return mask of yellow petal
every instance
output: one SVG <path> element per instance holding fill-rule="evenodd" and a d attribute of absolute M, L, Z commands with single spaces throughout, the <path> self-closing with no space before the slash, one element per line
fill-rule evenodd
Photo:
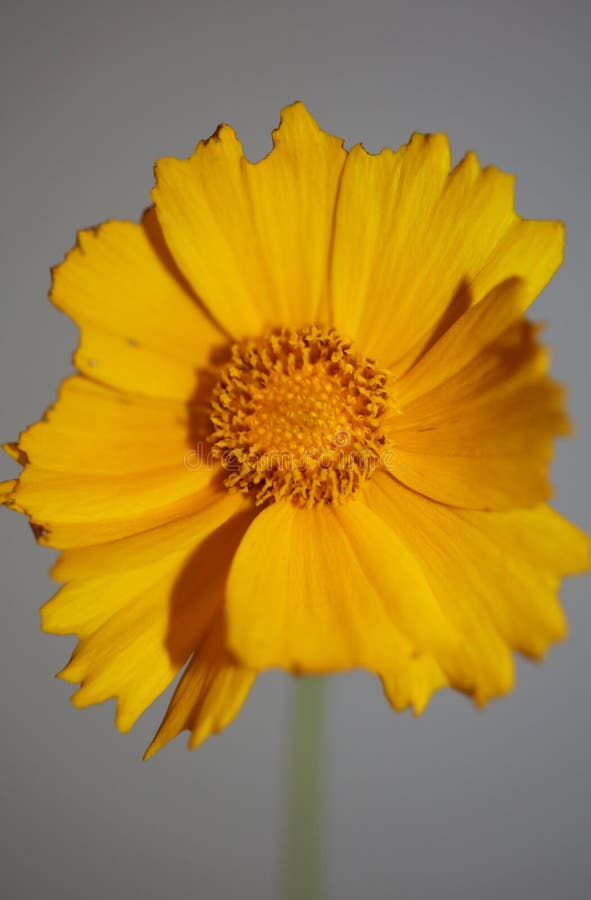
<path fill-rule="evenodd" d="M 475 359 L 521 317 L 530 302 L 526 284 L 523 280 L 514 278 L 497 285 L 480 303 L 464 312 L 410 371 L 396 381 L 396 401 L 398 406 L 404 409 L 415 400 L 459 372 Z"/>
<path fill-rule="evenodd" d="M 47 471 L 83 474 L 108 474 L 135 473 L 175 467 L 198 442 L 196 418 L 201 418 L 199 409 L 179 402 L 130 395 L 98 384 L 83 376 L 78 375 L 67 379 L 61 385 L 57 402 L 45 414 L 42 420 L 28 428 L 19 439 L 18 447 L 29 463 Z"/>
<path fill-rule="evenodd" d="M 388 670 L 420 650 L 431 650 L 467 684 L 471 675 L 465 668 L 466 658 L 457 636 L 441 612 L 418 562 L 361 500 L 335 507 L 321 506 L 304 510 L 286 502 L 272 505 L 256 518 L 242 541 L 232 565 L 227 588 L 227 645 L 245 665 L 255 668 L 282 667 L 293 671 L 326 672 L 361 666 L 376 671 Z"/>
<path fill-rule="evenodd" d="M 241 710 L 255 679 L 255 672 L 237 664 L 225 648 L 223 641 L 223 627 L 221 617 L 212 626 L 208 634 L 194 655 L 181 679 L 162 723 L 144 758 L 148 759 L 185 729 L 191 731 L 188 747 L 194 749 L 210 736 L 225 729 Z"/>
<path fill-rule="evenodd" d="M 8 480 L 0 483 L 0 504 L 5 503 L 13 492 L 16 485 L 16 480 Z"/>
<path fill-rule="evenodd" d="M 366 575 L 340 524 L 335 509 L 326 505 L 303 510 L 287 502 L 279 502 L 267 508 L 257 516 L 238 549 L 228 580 L 226 609 L 228 646 L 245 665 L 258 669 L 276 666 L 293 670 L 323 672 L 360 666 L 373 667 L 377 661 L 395 659 L 409 654 L 411 646 L 390 620 L 376 590 Z"/>
<path fill-rule="evenodd" d="M 450 154 L 444 135 L 416 136 L 396 153 L 386 150 L 373 157 L 360 147 L 352 148 L 343 171 L 337 207 L 331 284 L 335 327 L 357 337 L 362 350 L 391 366 L 411 353 L 409 363 L 443 326 L 456 308 L 479 302 L 495 285 L 513 276 L 525 278 L 530 303 L 552 276 L 562 259 L 564 235 L 562 223 L 525 221 L 514 213 L 512 178 L 491 167 L 483 170 L 472 152 L 449 174 Z"/>
<path fill-rule="evenodd" d="M 97 631 L 81 640 L 70 662 L 61 674 L 62 679 L 82 685 L 72 697 L 73 704 L 80 708 L 112 698 L 118 697 L 117 724 L 122 731 L 128 730 L 145 709 L 165 690 L 195 648 L 217 608 L 210 596 L 198 596 L 191 586 L 174 584 L 176 572 L 143 588 L 139 571 L 137 588 L 139 592 L 127 602 L 124 594 L 119 598 L 122 604 Z"/>
<path fill-rule="evenodd" d="M 166 249 L 153 210 L 148 210 L 141 224 L 114 221 L 79 234 L 77 245 L 53 272 L 52 301 L 78 324 L 81 330 L 81 342 L 75 357 L 76 367 L 96 380 L 134 393 L 185 400 L 193 398 L 198 390 L 200 369 L 208 365 L 212 353 L 228 342 L 225 336 L 213 325 L 187 287 Z"/>
<path fill-rule="evenodd" d="M 44 544 L 56 547 L 82 545 L 117 539 L 156 526 L 176 516 L 189 513 L 199 505 L 196 499 L 204 491 L 214 491 L 209 486 L 217 471 L 205 468 L 191 471 L 180 461 L 176 466 L 147 472 L 118 475 L 87 475 L 83 477 L 63 472 L 48 472 L 34 466 L 27 466 L 21 475 L 11 502 L 13 508 L 30 516 L 33 523 L 39 526 L 44 535 Z"/>
<path fill-rule="evenodd" d="M 41 610 L 43 630 L 56 634 L 75 634 L 80 637 L 86 637 L 98 629 L 119 609 L 125 605 L 122 598 L 132 598 L 135 593 L 171 572 L 179 572 L 198 546 L 205 547 L 212 555 L 212 566 L 203 568 L 207 575 L 212 571 L 214 579 L 230 561 L 224 554 L 224 545 L 234 553 L 233 536 L 242 537 L 251 520 L 252 512 L 239 514 L 221 522 L 204 522 L 199 529 L 195 518 L 190 531 L 172 546 L 163 545 L 161 553 L 137 557 L 130 556 L 127 565 L 116 568 L 108 565 L 109 559 L 102 569 L 98 562 L 105 547 L 97 546 L 93 549 L 97 563 L 94 567 L 76 570 L 65 552 L 58 562 L 56 570 L 60 575 L 71 578 Z"/>
<path fill-rule="evenodd" d="M 589 539 L 545 505 L 532 510 L 487 513 L 457 510 L 442 506 L 406 489 L 384 473 L 376 473 L 365 492 L 368 503 L 398 535 L 421 562 L 433 590 L 446 613 L 470 643 L 482 676 L 475 688 L 476 699 L 480 702 L 511 688 L 511 665 L 508 647 L 535 657 L 541 656 L 551 643 L 565 636 L 565 620 L 557 598 L 559 576 L 567 572 L 573 573 L 587 568 L 589 563 Z"/>
<path fill-rule="evenodd" d="M 452 513 L 471 530 L 474 541 L 487 542 L 494 547 L 498 557 L 514 557 L 527 568 L 547 571 L 558 577 L 580 574 L 589 570 L 589 561 L 590 537 L 550 507 L 543 504 L 534 508 L 494 513 L 458 510 Z M 540 597 L 540 604 L 543 609 L 545 601 Z"/>
<path fill-rule="evenodd" d="M 346 158 L 342 140 L 323 132 L 300 102 L 283 110 L 279 127 L 273 134 L 274 150 L 258 164 L 247 167 L 249 189 L 252 200 L 254 222 L 264 253 L 267 268 L 273 288 L 273 305 L 278 321 L 295 327 L 328 323 L 327 286 L 328 261 L 339 178 Z"/>
<path fill-rule="evenodd" d="M 121 730 L 128 730 L 138 717 L 169 684 L 201 642 L 222 605 L 224 585 L 231 558 L 248 522 L 238 516 L 207 535 L 197 533 L 191 545 L 136 569 L 80 580 L 64 587 L 42 611 L 44 630 L 60 633 L 76 632 L 81 638 L 70 662 L 60 675 L 68 681 L 82 684 L 71 700 L 80 708 L 114 697 L 118 697 L 117 724 Z"/>
<path fill-rule="evenodd" d="M 157 582 L 176 567 L 180 569 L 183 560 L 189 551 L 185 550 L 152 562 L 147 565 L 109 573 L 102 576 L 79 577 L 61 587 L 56 593 L 41 609 L 42 630 L 50 634 L 63 635 L 74 634 L 81 638 L 89 636 L 125 607 L 148 586 Z"/>
<path fill-rule="evenodd" d="M 30 427 L 9 450 L 25 467 L 9 500 L 12 507 L 29 515 L 41 541 L 56 548 L 99 543 L 151 528 L 194 511 L 196 497 L 202 490 L 219 481 L 219 463 L 212 461 L 206 436 L 207 414 L 203 408 L 174 401 L 130 395 L 93 382 L 83 376 L 75 376 L 62 383 L 58 400 L 40 422 Z"/>
<path fill-rule="evenodd" d="M 550 497 L 552 492 L 547 475 L 550 452 L 542 459 L 531 460 L 527 455 L 517 458 L 481 455 L 472 457 L 449 456 L 408 452 L 398 449 L 395 454 L 393 466 L 390 470 L 397 479 L 425 496 L 445 504 L 470 509 L 500 510 L 513 508 L 520 505 L 531 506 Z"/>
<path fill-rule="evenodd" d="M 472 291 L 475 301 L 484 296 L 498 283 L 508 278 L 516 276 L 525 279 L 530 293 L 530 302 L 534 299 L 548 283 L 561 264 L 564 256 L 565 228 L 561 221 L 547 221 L 525 220 L 516 216 L 516 220 L 490 255 L 485 264 L 472 278 Z"/>
<path fill-rule="evenodd" d="M 398 332 L 403 332 L 412 313 L 417 316 L 416 304 L 405 292 L 412 268 L 425 267 L 426 259 L 413 252 L 413 247 L 420 244 L 444 186 L 450 165 L 450 151 L 445 135 L 416 135 L 396 153 L 388 149 L 375 156 L 368 154 L 360 144 L 352 148 L 343 169 L 335 218 L 334 246 L 331 276 L 331 296 L 334 326 L 343 334 L 357 337 L 364 352 L 371 355 L 384 348 L 379 333 L 387 327 L 386 344 L 389 356 L 379 355 L 385 362 L 395 358 L 387 338 L 398 339 Z M 401 355 L 407 347 L 399 347 Z"/>
<path fill-rule="evenodd" d="M 242 148 L 232 129 L 223 124 L 209 141 L 201 142 L 188 160 L 164 159 L 157 164 L 154 197 L 160 221 L 169 247 L 183 272 L 223 329 L 237 337 L 260 334 L 264 327 L 277 324 L 299 326 L 327 319 L 321 305 L 326 299 L 327 262 L 338 181 L 345 156 L 341 141 L 322 132 L 300 102 L 283 111 L 280 127 L 274 134 L 274 150 L 260 163 L 253 165 L 244 158 Z"/>
<path fill-rule="evenodd" d="M 200 408 L 169 401 L 132 396 L 94 383 L 81 375 L 64 381 L 56 404 L 41 421 L 25 431 L 15 449 L 25 468 L 10 499 L 11 507 L 29 515 L 43 543 L 60 548 L 112 540 L 159 525 L 195 510 L 195 497 L 217 479 L 219 466 L 209 458 Z"/>
<path fill-rule="evenodd" d="M 441 668 L 433 657 L 427 654 L 412 658 L 398 668 L 394 668 L 382 675 L 382 685 L 387 698 L 396 711 L 401 712 L 409 707 L 413 708 L 416 715 L 420 715 L 428 704 L 434 692 L 448 685 L 449 681 Z"/>
<path fill-rule="evenodd" d="M 513 687 L 514 669 L 509 649 L 497 632 L 493 623 L 486 619 L 472 597 L 464 579 L 465 564 L 456 558 L 457 548 L 462 549 L 446 517 L 446 508 L 420 498 L 422 517 L 416 513 L 415 496 L 384 473 L 375 473 L 365 492 L 369 506 L 382 520 L 396 542 L 403 541 L 407 550 L 413 554 L 441 608 L 451 624 L 462 637 L 462 648 L 469 660 L 465 667 L 467 674 L 461 671 L 460 677 L 434 653 L 427 654 L 433 656 L 453 686 L 474 696 L 478 703 L 483 703 L 494 696 L 508 692 Z M 448 534 L 443 523 L 438 530 L 432 523 L 440 513 L 447 524 Z M 382 673 L 386 677 L 389 671 L 385 668 Z M 403 666 L 393 667 L 400 672 Z"/>
<path fill-rule="evenodd" d="M 172 514 L 162 523 L 117 539 L 91 545 L 74 545 L 73 529 L 66 532 L 73 546 L 62 553 L 52 570 L 52 577 L 57 581 L 67 581 L 71 579 L 99 576 L 105 572 L 120 572 L 132 567 L 138 567 L 196 543 L 231 517 L 239 513 L 249 514 L 252 506 L 241 494 L 231 494 L 205 488 L 193 497 L 191 509 L 182 515 Z M 101 531 L 97 529 L 97 535 L 102 535 Z"/>
<path fill-rule="evenodd" d="M 474 319 L 478 306 L 457 321 L 447 346 L 439 354 L 437 344 L 415 368 L 422 369 L 416 377 L 410 371 L 408 395 L 412 398 L 406 406 L 406 386 L 404 378 L 398 383 L 400 410 L 390 421 L 390 437 L 394 447 L 393 462 L 387 467 L 399 480 L 435 500 L 455 506 L 478 509 L 499 509 L 533 505 L 550 497 L 549 465 L 553 452 L 553 437 L 569 432 L 562 389 L 546 377 L 548 357 L 536 340 L 537 329 L 526 321 L 518 321 L 467 363 L 473 352 L 463 350 L 464 344 L 480 345 L 480 337 L 475 336 L 470 321 L 466 322 L 466 335 L 462 334 L 464 319 Z M 412 400 L 422 387 L 428 388 L 424 395 Z M 438 366 L 442 380 L 440 384 L 433 370 Z"/>

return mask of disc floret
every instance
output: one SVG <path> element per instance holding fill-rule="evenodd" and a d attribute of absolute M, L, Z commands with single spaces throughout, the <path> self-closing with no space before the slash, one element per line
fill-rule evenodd
<path fill-rule="evenodd" d="M 351 495 L 375 470 L 386 440 L 381 428 L 381 419 L 387 404 L 387 374 L 376 367 L 374 361 L 357 355 L 349 342 L 333 331 L 310 327 L 298 330 L 282 329 L 260 338 L 242 341 L 233 346 L 230 361 L 221 372 L 212 400 L 213 450 L 227 473 L 224 483 L 229 489 L 255 493 L 257 506 L 286 497 L 299 506 L 339 502 Z"/>

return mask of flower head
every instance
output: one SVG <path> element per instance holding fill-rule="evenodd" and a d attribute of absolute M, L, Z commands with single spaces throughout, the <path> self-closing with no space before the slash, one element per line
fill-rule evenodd
<path fill-rule="evenodd" d="M 75 374 L 63 383 L 55 406 L 6 450 L 24 466 L 19 479 L 0 485 L 0 500 L 29 516 L 39 542 L 62 551 L 52 573 L 63 586 L 41 611 L 45 631 L 77 634 L 79 645 L 60 677 L 80 685 L 72 700 L 80 707 L 117 697 L 117 726 L 126 731 L 186 666 L 149 755 L 185 728 L 192 746 L 225 727 L 239 711 L 258 672 L 275 666 L 292 672 L 330 673 L 361 667 L 379 676 L 392 706 L 422 711 L 435 689 L 451 685 L 483 703 L 513 687 L 513 650 L 538 659 L 566 630 L 557 594 L 560 577 L 588 567 L 587 538 L 546 505 L 553 438 L 569 430 L 561 390 L 548 376 L 548 357 L 524 312 L 561 263 L 563 225 L 522 219 L 513 210 L 513 179 L 493 168 L 482 169 L 471 152 L 452 170 L 445 135 L 414 135 L 407 146 L 373 156 L 321 131 L 300 103 L 285 109 L 270 155 L 255 165 L 246 160 L 233 130 L 224 125 L 187 160 L 163 159 L 157 165 L 153 203 L 139 224 L 113 221 L 79 235 L 78 244 L 54 272 L 51 300 L 81 327 Z"/>

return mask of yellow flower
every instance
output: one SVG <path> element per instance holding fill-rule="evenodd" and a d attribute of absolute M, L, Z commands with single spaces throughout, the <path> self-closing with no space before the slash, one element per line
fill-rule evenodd
<path fill-rule="evenodd" d="M 80 707 L 117 697 L 117 725 L 125 732 L 188 664 L 148 755 L 186 728 L 193 748 L 237 715 L 258 672 L 275 666 L 291 672 L 330 673 L 361 667 L 379 676 L 392 706 L 422 711 L 435 690 L 449 684 L 483 703 L 513 687 L 513 650 L 538 659 L 566 630 L 557 594 L 560 577 L 588 567 L 588 538 L 546 505 L 552 438 L 568 430 L 561 389 L 547 377 L 548 357 L 524 313 L 562 261 L 563 225 L 522 219 L 513 210 L 513 179 L 494 168 L 482 169 L 471 152 L 452 170 L 445 135 L 414 135 L 407 146 L 373 156 L 321 131 L 300 103 L 285 109 L 272 152 L 258 164 L 248 162 L 232 129 L 224 125 L 187 160 L 164 159 L 157 164 L 153 203 L 139 224 L 113 221 L 80 234 L 78 244 L 55 271 L 51 298 L 82 330 L 75 361 L 79 373 L 63 382 L 56 405 L 7 449 L 24 467 L 19 479 L 0 486 L 0 499 L 29 516 L 40 543 L 62 551 L 52 574 L 63 586 L 41 612 L 47 632 L 78 635 L 79 643 L 61 678 L 81 685 L 72 700 Z"/>

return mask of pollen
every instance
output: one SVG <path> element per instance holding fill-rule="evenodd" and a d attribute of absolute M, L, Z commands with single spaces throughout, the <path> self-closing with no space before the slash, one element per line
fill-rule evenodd
<path fill-rule="evenodd" d="M 381 420 L 387 406 L 387 373 L 377 368 L 374 361 L 356 354 L 351 343 L 334 332 L 310 327 L 299 330 L 282 329 L 258 339 L 247 340 L 233 345 L 230 361 L 221 372 L 213 394 L 211 420 L 213 450 L 227 474 L 224 483 L 228 489 L 254 494 L 258 506 L 284 498 L 301 507 L 340 502 L 354 493 L 376 468 L 386 440 L 381 428 Z"/>

